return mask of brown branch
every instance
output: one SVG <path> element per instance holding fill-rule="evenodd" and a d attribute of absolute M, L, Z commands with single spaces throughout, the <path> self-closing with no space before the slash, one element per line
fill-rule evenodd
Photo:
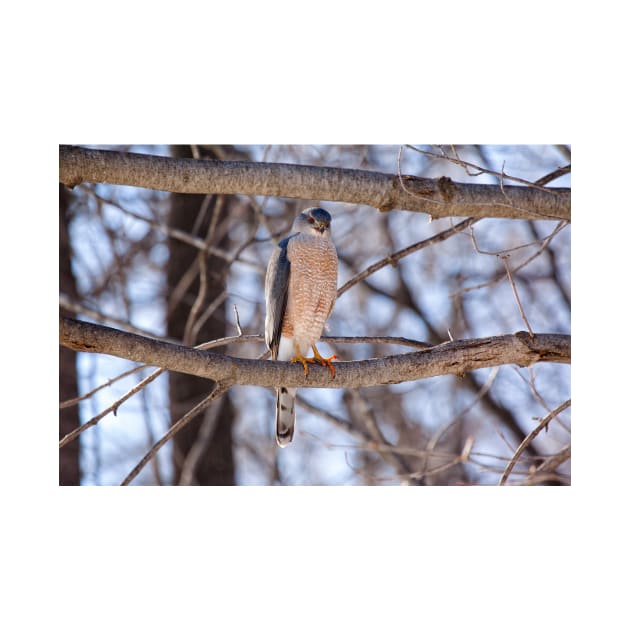
<path fill-rule="evenodd" d="M 570 188 L 541 189 L 529 186 L 515 186 L 457 183 L 446 177 L 435 179 L 351 169 L 289 164 L 183 159 L 60 145 L 60 182 L 72 187 L 84 182 L 100 182 L 184 193 L 260 195 L 304 199 L 313 199 L 369 205 L 383 211 L 398 209 L 426 213 L 435 218 L 462 216 L 478 218 L 495 217 L 526 219 L 570 219 Z"/>
<path fill-rule="evenodd" d="M 78 351 L 102 353 L 218 381 L 224 381 L 240 385 L 302 387 L 353 388 L 397 383 L 446 374 L 462 375 L 472 370 L 504 364 L 530 365 L 537 362 L 551 362 L 570 363 L 570 336 L 558 334 L 538 334 L 533 337 L 524 332 L 481 339 L 470 339 L 444 343 L 425 350 L 381 358 L 337 363 L 336 377 L 332 379 L 327 369 L 316 365 L 311 367 L 307 377 L 300 366 L 289 363 L 236 358 L 152 339 L 98 325 L 60 317 L 60 344 Z"/>

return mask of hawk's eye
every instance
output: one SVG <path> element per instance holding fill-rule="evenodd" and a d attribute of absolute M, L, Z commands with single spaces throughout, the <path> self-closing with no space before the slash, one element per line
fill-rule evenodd
<path fill-rule="evenodd" d="M 312 218 L 314 217 L 309 216 L 308 218 L 308 222 L 312 224 L 316 221 Z"/>

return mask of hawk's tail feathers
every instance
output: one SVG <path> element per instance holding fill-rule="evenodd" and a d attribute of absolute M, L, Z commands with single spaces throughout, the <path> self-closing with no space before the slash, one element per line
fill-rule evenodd
<path fill-rule="evenodd" d="M 296 389 L 282 387 L 277 390 L 276 425 L 276 441 L 280 447 L 285 447 L 292 441 L 295 427 L 295 403 Z"/>

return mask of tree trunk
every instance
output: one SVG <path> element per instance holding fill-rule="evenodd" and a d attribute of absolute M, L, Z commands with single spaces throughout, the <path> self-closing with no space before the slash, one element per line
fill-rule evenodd
<path fill-rule="evenodd" d="M 59 277 L 59 284 L 60 292 L 76 300 L 76 284 L 71 265 L 72 255 L 68 233 L 70 193 L 63 184 L 59 184 L 59 228 L 60 232 Z M 76 398 L 78 393 L 76 360 L 78 355 L 67 347 L 61 346 L 59 356 L 59 375 L 60 401 Z M 59 485 L 80 485 L 79 449 L 79 440 L 74 440 L 59 451 Z M 59 435 L 60 439 L 79 426 L 79 406 L 75 405 L 61 410 L 59 418 Z M 60 307 L 60 316 L 71 316 L 74 314 Z"/>
<path fill-rule="evenodd" d="M 191 483 L 197 485 L 233 485 L 235 481 L 232 438 L 233 408 L 229 395 L 225 395 L 210 405 L 208 409 L 177 434 L 173 439 L 174 453 L 175 483 Z M 198 252 L 186 244 L 172 238 L 169 242 L 168 285 L 168 336 L 184 340 L 187 321 L 200 290 Z M 208 197 L 196 194 L 173 194 L 169 222 L 169 226 L 208 240 L 212 246 L 228 249 L 228 237 L 225 225 L 230 199 L 215 195 Z M 203 378 L 171 372 L 169 378 L 171 421 L 175 422 L 210 393 L 213 383 Z M 225 288 L 226 260 L 209 255 L 206 262 L 207 290 L 199 315 Z M 195 338 L 185 341 L 190 345 L 226 336 L 225 308 L 222 303 L 199 330 Z M 192 152 L 188 146 L 173 147 L 173 156 L 192 158 Z M 203 150 L 203 157 L 218 158 L 212 150 Z M 194 467 L 188 458 L 195 452 Z M 193 279 L 188 284 L 185 279 L 192 275 Z"/>

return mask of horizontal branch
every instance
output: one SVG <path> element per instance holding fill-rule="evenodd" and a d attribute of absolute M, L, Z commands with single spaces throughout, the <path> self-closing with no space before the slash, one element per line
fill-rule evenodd
<path fill-rule="evenodd" d="M 434 179 L 353 169 L 290 164 L 186 159 L 60 145 L 60 182 L 71 187 L 84 182 L 100 182 L 182 193 L 258 195 L 363 204 L 385 211 L 396 209 L 427 213 L 435 218 L 462 216 L 475 218 L 494 217 L 525 219 L 570 219 L 570 188 L 548 188 L 543 190 L 538 187 L 457 183 L 446 177 Z"/>
<path fill-rule="evenodd" d="M 398 383 L 447 374 L 462 375 L 472 370 L 504 364 L 527 366 L 537 362 L 570 363 L 570 336 L 559 334 L 539 334 L 532 337 L 524 332 L 481 339 L 472 339 L 449 342 L 423 350 L 382 358 L 345 362 L 335 362 L 336 377 L 332 378 L 328 369 L 317 365 L 311 367 L 308 376 L 304 375 L 301 364 L 236 358 L 144 337 L 99 325 L 67 318 L 60 318 L 60 344 L 78 351 L 101 353 L 231 384 L 276 387 L 356 388 Z"/>

